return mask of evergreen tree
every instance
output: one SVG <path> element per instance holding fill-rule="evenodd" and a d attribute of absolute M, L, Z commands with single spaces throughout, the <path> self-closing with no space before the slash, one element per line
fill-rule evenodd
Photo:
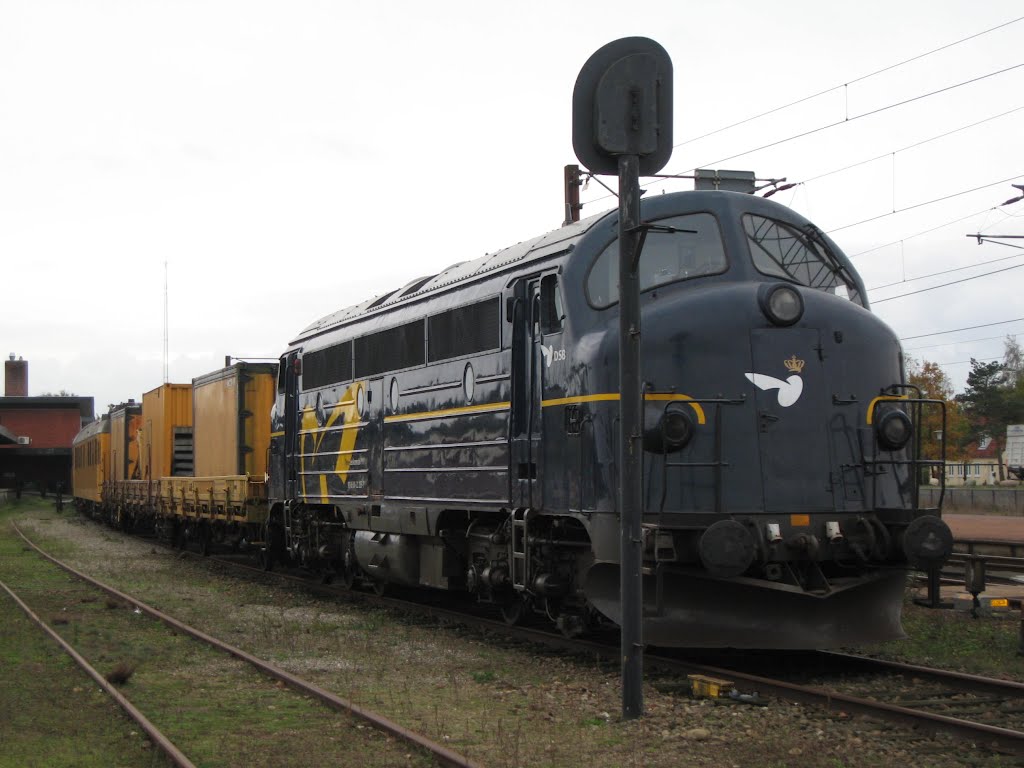
<path fill-rule="evenodd" d="M 999 473 L 1000 480 L 1004 479 L 1004 471 L 1001 463 L 1007 425 L 1024 423 L 1024 378 L 1021 374 L 1021 349 L 1013 336 L 1007 336 L 1003 360 L 983 363 L 971 358 L 971 370 L 967 378 L 967 389 L 956 398 L 963 407 L 969 425 L 968 440 L 981 442 L 986 436 L 994 441 L 1000 466 Z"/>

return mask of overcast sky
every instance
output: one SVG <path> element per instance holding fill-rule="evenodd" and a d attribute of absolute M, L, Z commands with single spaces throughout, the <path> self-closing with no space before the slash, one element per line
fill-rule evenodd
<path fill-rule="evenodd" d="M 0 352 L 28 359 L 30 395 L 66 390 L 96 397 L 97 411 L 158 386 L 163 380 L 164 263 L 169 277 L 169 378 L 183 382 L 222 366 L 225 355 L 277 357 L 299 330 L 324 315 L 429 273 L 551 230 L 562 222 L 562 166 L 576 161 L 571 144 L 571 94 L 579 69 L 594 50 L 616 38 L 638 34 L 656 39 L 671 55 L 675 69 L 675 145 L 666 173 L 686 173 L 697 167 L 749 169 L 761 177 L 807 182 L 774 197 L 817 222 L 853 257 L 878 312 L 903 338 L 973 326 L 987 327 L 908 340 L 910 354 L 941 363 L 957 387 L 962 387 L 970 358 L 999 358 L 1006 333 L 1024 333 L 1024 309 L 1024 250 L 969 240 L 966 233 L 1024 234 L 1024 203 L 1000 207 L 1024 180 L 1024 20 L 1018 0 L 703 2 L 344 2 L 225 0 L 0 0 Z M 615 206 L 615 201 L 593 181 L 583 193 L 585 216 Z M 717 129 L 823 91 L 823 95 L 727 131 Z M 873 76 L 869 74 L 1001 25 L 1006 26 Z M 910 296 L 888 298 L 996 270 L 1003 272 Z M 652 183 L 651 193 L 692 188 L 692 181 Z M 815 179 L 877 156 L 882 159 Z"/>

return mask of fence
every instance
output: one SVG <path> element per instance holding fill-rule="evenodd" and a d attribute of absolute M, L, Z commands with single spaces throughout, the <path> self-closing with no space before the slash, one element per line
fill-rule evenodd
<path fill-rule="evenodd" d="M 981 487 L 968 487 L 946 488 L 943 503 L 943 510 L 951 512 L 962 511 L 989 512 L 1024 516 L 1024 489 L 1010 488 Z M 933 506 L 938 502 L 939 489 L 934 487 L 921 487 L 921 506 Z"/>

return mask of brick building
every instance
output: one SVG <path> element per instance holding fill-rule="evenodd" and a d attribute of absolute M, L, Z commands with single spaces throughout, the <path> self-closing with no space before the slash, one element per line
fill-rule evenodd
<path fill-rule="evenodd" d="M 94 401 L 92 397 L 28 397 L 27 392 L 27 361 L 15 360 L 13 355 L 5 363 L 5 396 L 0 398 L 0 488 L 17 488 L 30 487 L 46 492 L 56 491 L 59 484 L 65 491 L 71 488 L 71 449 L 72 441 L 83 425 L 94 419 Z"/>

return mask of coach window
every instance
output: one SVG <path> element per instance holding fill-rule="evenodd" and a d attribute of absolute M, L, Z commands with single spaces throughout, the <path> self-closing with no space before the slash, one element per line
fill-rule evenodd
<path fill-rule="evenodd" d="M 541 281 L 540 300 L 540 329 L 542 334 L 556 333 L 562 330 L 562 324 L 564 315 L 561 298 L 556 275 L 552 274 L 543 277 Z"/>

